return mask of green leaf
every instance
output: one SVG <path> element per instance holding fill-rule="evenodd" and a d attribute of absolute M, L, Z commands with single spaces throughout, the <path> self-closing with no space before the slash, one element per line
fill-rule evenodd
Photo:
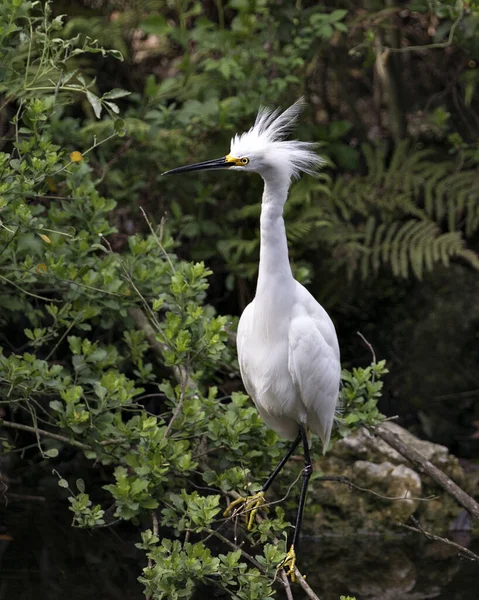
<path fill-rule="evenodd" d="M 64 404 L 61 402 L 57 400 L 53 400 L 55 401 L 50 401 L 49 405 L 51 409 L 57 412 L 63 412 L 64 408 Z"/>
<path fill-rule="evenodd" d="M 97 118 L 100 118 L 102 110 L 102 106 L 101 103 L 100 98 L 91 92 L 92 91 L 87 90 L 86 93 L 87 98 L 90 103 Z"/>
<path fill-rule="evenodd" d="M 105 104 L 116 114 L 119 114 L 120 110 L 117 104 L 112 102 L 106 101 L 105 100 Z"/>
<path fill-rule="evenodd" d="M 125 121 L 121 118 L 117 118 L 114 122 L 114 129 L 117 134 L 121 137 L 123 137 L 126 133 L 125 125 Z"/>
<path fill-rule="evenodd" d="M 127 96 L 131 94 L 132 93 L 128 91 L 123 89 L 117 88 L 115 88 L 104 94 L 103 93 L 102 99 L 106 100 L 109 99 L 114 99 L 121 98 Z"/>
<path fill-rule="evenodd" d="M 165 17 L 161 15 L 152 15 L 145 18 L 140 22 L 139 27 L 148 34 L 153 34 L 161 37 L 171 29 Z"/>

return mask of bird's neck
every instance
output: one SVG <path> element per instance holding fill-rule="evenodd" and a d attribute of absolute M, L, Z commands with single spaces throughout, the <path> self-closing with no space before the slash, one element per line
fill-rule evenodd
<path fill-rule="evenodd" d="M 283 215 L 283 208 L 287 198 L 290 182 L 289 178 L 275 178 L 273 182 L 265 178 L 265 186 L 262 201 L 262 206 L 260 222 L 261 235 L 260 258 L 257 291 L 257 295 L 266 294 L 270 296 L 275 293 L 272 287 L 277 287 L 278 294 L 287 289 L 291 289 L 291 286 L 282 288 L 283 284 L 293 279 L 289 261 L 287 241 Z"/>

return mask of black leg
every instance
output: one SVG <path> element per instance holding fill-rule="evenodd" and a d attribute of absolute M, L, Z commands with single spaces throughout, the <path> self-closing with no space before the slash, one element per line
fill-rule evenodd
<path fill-rule="evenodd" d="M 260 507 L 264 505 L 265 502 L 264 497 L 266 491 L 271 485 L 273 481 L 290 457 L 299 444 L 303 436 L 300 428 L 300 432 L 286 454 L 264 484 L 260 492 L 258 492 L 252 496 L 238 498 L 230 503 L 223 514 L 226 518 L 235 511 L 238 507 L 243 505 L 244 510 L 250 514 L 247 517 L 247 529 L 251 530 L 253 526 L 256 513 Z"/>
<path fill-rule="evenodd" d="M 291 456 L 292 454 L 299 444 L 302 438 L 301 428 L 300 432 L 297 437 L 294 441 L 284 457 L 271 474 L 266 482 L 263 486 L 261 490 L 262 492 L 266 492 L 276 477 L 282 469 Z"/>
<path fill-rule="evenodd" d="M 302 479 L 302 484 L 296 521 L 293 539 L 292 546 L 296 551 L 299 538 L 306 496 L 309 480 L 312 474 L 313 468 L 311 460 L 307 436 L 304 426 L 300 423 L 300 433 L 299 437 L 303 440 L 305 466 L 303 470 Z"/>

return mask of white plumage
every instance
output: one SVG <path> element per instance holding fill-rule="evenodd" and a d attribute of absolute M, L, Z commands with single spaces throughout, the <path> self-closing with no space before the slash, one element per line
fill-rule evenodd
<path fill-rule="evenodd" d="M 293 278 L 289 262 L 285 229 L 282 214 L 291 179 L 302 171 L 313 174 L 323 161 L 313 150 L 314 144 L 296 141 L 283 141 L 301 108 L 300 100 L 281 115 L 262 108 L 251 131 L 232 139 L 230 155 L 236 157 L 246 157 L 250 160 L 246 166 L 233 168 L 256 171 L 263 177 L 265 183 L 261 215 L 261 244 L 259 270 L 256 296 L 243 312 L 238 328 L 237 347 L 242 378 L 247 391 L 254 401 L 263 420 L 280 435 L 289 439 L 296 439 L 300 423 L 321 437 L 325 451 L 328 445 L 338 396 L 340 377 L 340 359 L 338 341 L 334 326 L 328 314 L 306 289 Z"/>

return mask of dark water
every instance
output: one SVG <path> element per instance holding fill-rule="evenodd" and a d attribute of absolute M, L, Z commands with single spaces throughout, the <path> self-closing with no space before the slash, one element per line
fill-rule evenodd
<path fill-rule="evenodd" d="M 368 535 L 343 538 L 303 538 L 301 568 L 311 586 L 323 600 L 339 600 L 340 595 L 354 596 L 359 600 L 417 600 L 431 598 L 442 600 L 471 600 L 479 597 L 479 563 L 458 557 L 456 551 L 441 543 L 428 541 L 415 534 L 382 536 Z M 479 540 L 471 541 L 468 534 L 453 539 L 479 554 Z"/>
<path fill-rule="evenodd" d="M 0 542 L 0 600 L 143 600 L 142 587 L 136 580 L 141 570 L 142 554 L 133 546 L 138 540 L 138 532 L 131 528 L 103 528 L 91 532 L 70 528 L 71 518 L 64 504 L 55 509 L 38 503 L 17 502 L 0 509 L 0 533 L 2 538 Z"/>
<path fill-rule="evenodd" d="M 108 528 L 89 532 L 71 529 L 69 522 L 69 514 L 64 505 L 54 511 L 47 503 L 19 502 L 0 509 L 0 600 L 144 600 L 141 587 L 136 580 L 141 571 L 144 557 L 134 546 L 138 539 L 138 530 L 132 527 Z M 479 564 L 458 558 L 455 552 L 442 544 L 428 542 L 415 535 L 380 537 L 371 535 L 343 538 L 306 538 L 302 540 L 299 565 L 311 586 L 323 600 L 339 600 L 340 595 L 355 595 L 358 600 L 417 600 L 431 598 L 442 600 L 471 600 L 479 597 Z M 216 596 L 210 591 L 206 594 L 198 593 L 195 600 L 211 600 Z M 293 586 L 295 600 L 306 598 L 299 587 Z M 479 554 L 479 540 L 468 546 Z M 466 543 L 471 541 L 464 538 L 459 542 Z"/>

